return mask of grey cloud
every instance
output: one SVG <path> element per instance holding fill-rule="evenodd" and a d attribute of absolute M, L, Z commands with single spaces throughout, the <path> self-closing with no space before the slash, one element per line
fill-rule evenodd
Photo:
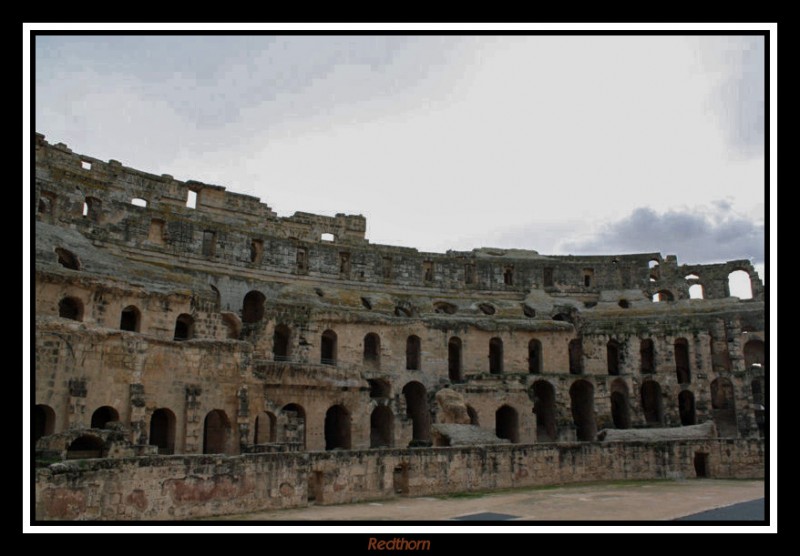
<path fill-rule="evenodd" d="M 663 254 L 677 254 L 680 263 L 699 263 L 751 258 L 756 264 L 764 261 L 764 224 L 727 211 L 719 211 L 711 215 L 700 212 L 684 212 L 670 211 L 660 215 L 650 208 L 643 207 L 635 210 L 627 217 L 619 221 L 605 225 L 593 238 L 581 240 L 567 240 L 560 245 L 559 251 L 577 254 L 598 254 L 652 252 L 657 251 Z"/>

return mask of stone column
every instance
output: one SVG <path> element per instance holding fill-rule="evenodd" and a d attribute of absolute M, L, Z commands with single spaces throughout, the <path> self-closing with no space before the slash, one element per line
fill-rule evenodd
<path fill-rule="evenodd" d="M 70 379 L 69 384 L 69 396 L 67 406 L 68 429 L 87 428 L 90 424 L 85 421 L 86 403 L 87 389 L 85 379 Z"/>
<path fill-rule="evenodd" d="M 200 409 L 200 397 L 202 393 L 202 388 L 197 385 L 186 385 L 185 389 L 186 413 L 185 425 L 184 448 L 184 453 L 202 453 L 202 417 L 199 413 Z"/>
<path fill-rule="evenodd" d="M 146 417 L 144 388 L 143 384 L 130 384 L 129 392 L 131 408 L 130 415 L 131 440 L 134 445 L 144 445 L 148 444 L 148 434 Z"/>
<path fill-rule="evenodd" d="M 249 432 L 249 408 L 248 389 L 247 385 L 242 385 L 237 394 L 239 404 L 237 416 L 237 422 L 239 433 L 239 453 L 245 453 L 248 444 Z"/>

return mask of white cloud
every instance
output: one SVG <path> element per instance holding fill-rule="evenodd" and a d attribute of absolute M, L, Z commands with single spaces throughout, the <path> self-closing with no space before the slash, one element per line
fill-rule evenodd
<path fill-rule="evenodd" d="M 240 57 L 228 41 L 205 63 L 201 54 L 214 51 L 214 40 L 190 42 L 187 52 L 174 40 L 161 67 L 157 42 L 139 62 L 73 64 L 55 80 L 42 75 L 36 117 L 50 140 L 67 142 L 78 152 L 119 160 L 144 170 L 224 185 L 232 190 L 257 195 L 283 215 L 297 211 L 362 213 L 368 217 L 368 237 L 374 242 L 406 245 L 438 251 L 521 240 L 519 230 L 537 230 L 520 246 L 545 251 L 594 232 L 641 207 L 652 206 L 660 213 L 690 213 L 723 197 L 736 212 L 763 218 L 763 156 L 739 156 L 730 150 L 729 131 L 719 120 L 720 84 L 734 79 L 755 77 L 713 57 L 734 45 L 676 36 L 503 37 L 316 37 L 310 41 L 295 37 L 272 39 L 265 45 L 249 42 Z M 89 56 L 90 50 L 66 46 L 72 56 Z"/>

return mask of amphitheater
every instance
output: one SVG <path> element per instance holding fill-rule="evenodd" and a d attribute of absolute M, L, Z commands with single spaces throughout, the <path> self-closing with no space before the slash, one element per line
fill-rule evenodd
<path fill-rule="evenodd" d="M 35 515 L 38 520 L 173 520 L 279 508 L 582 481 L 684 477 L 763 478 L 767 416 L 764 287 L 749 260 L 689 266 L 657 253 L 592 256 L 548 256 L 532 250 L 489 248 L 428 254 L 412 248 L 371 244 L 365 237 L 366 219 L 359 215 L 324 216 L 301 212 L 282 218 L 257 198 L 231 192 L 220 186 L 154 175 L 76 153 L 35 134 L 35 374 L 32 425 L 35 447 Z M 730 296 L 729 275 L 746 272 L 753 292 L 749 299 Z"/>

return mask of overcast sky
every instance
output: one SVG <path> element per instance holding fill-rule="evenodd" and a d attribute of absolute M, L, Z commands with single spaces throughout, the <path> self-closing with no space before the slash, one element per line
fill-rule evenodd
<path fill-rule="evenodd" d="M 54 36 L 35 39 L 36 130 L 78 152 L 150 172 L 226 186 L 231 191 L 255 195 L 284 217 L 300 210 L 330 215 L 341 212 L 367 216 L 367 238 L 374 243 L 403 245 L 434 252 L 488 246 L 534 249 L 544 254 L 592 254 L 658 251 L 677 255 L 681 263 L 714 262 L 744 258 L 764 262 L 764 46 L 762 37 L 618 36 Z"/>

